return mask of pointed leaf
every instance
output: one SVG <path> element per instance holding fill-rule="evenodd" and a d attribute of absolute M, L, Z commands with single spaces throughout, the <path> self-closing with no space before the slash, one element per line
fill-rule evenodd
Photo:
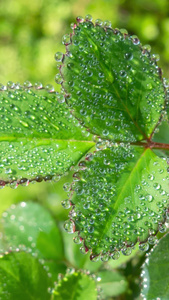
<path fill-rule="evenodd" d="M 156 299 L 166 300 L 169 299 L 169 284 L 168 286 L 169 278 L 169 271 L 168 273 L 169 267 L 169 234 L 167 234 L 162 238 L 160 239 L 158 244 L 154 247 L 147 258 L 145 263 L 143 266 L 142 276 L 143 284 L 142 282 L 143 287 L 142 292 L 143 299 L 149 300 Z"/>
<path fill-rule="evenodd" d="M 37 259 L 31 256 L 31 254 L 20 252 L 17 253 L 11 253 L 0 258 L 0 298 L 4 300 L 23 300 L 23 299 L 27 300 L 34 299 L 39 300 L 43 299 L 46 300 L 50 300 L 51 296 L 47 289 L 52 287 L 52 283 L 50 278 L 47 273 Z"/>
<path fill-rule="evenodd" d="M 79 271 L 73 272 L 73 269 L 69 275 L 69 273 L 65 275 L 65 277 L 61 280 L 60 281 L 53 292 L 53 296 L 52 300 L 66 300 L 64 299 L 84 300 L 88 299 L 93 300 L 97 300 L 97 296 L 96 283 L 92 277 Z"/>
<path fill-rule="evenodd" d="M 149 235 L 154 235 L 158 229 L 160 224 L 165 221 L 165 208 L 168 202 L 168 176 L 166 159 L 159 158 L 151 149 L 138 146 L 132 146 L 121 144 L 115 144 L 104 150 L 96 151 L 91 157 L 86 157 L 86 161 L 80 164 L 87 169 L 80 171 L 76 178 L 80 181 L 75 181 L 71 188 L 75 191 L 71 200 L 75 206 L 70 215 L 70 222 L 73 222 L 73 230 L 79 231 L 80 237 L 84 239 L 85 247 L 92 250 L 91 258 L 93 258 L 101 252 L 103 260 L 107 260 L 113 252 L 112 258 L 116 250 L 122 250 L 125 255 L 129 255 L 131 251 L 128 247 L 134 245 L 137 241 L 144 242 L 149 238 L 149 242 L 153 242 L 154 237 Z M 64 227 L 69 230 L 68 223 Z"/>
<path fill-rule="evenodd" d="M 61 68 L 61 72 L 63 79 L 62 85 L 67 96 L 67 102 L 73 113 L 87 127 L 94 133 L 104 138 L 108 138 L 114 141 L 136 141 L 148 138 L 152 132 L 161 115 L 161 111 L 164 107 L 165 103 L 165 98 L 164 87 L 161 78 L 161 71 L 158 67 L 155 60 L 146 49 L 141 46 L 137 37 L 132 37 L 125 33 L 123 34 L 119 31 L 111 28 L 103 27 L 97 24 L 95 25 L 89 21 L 81 22 L 74 26 L 73 34 L 70 35 L 70 39 L 65 41 L 66 51 Z"/>
<path fill-rule="evenodd" d="M 90 140 L 92 138 L 82 135 L 82 127 L 78 127 L 78 123 L 71 115 L 64 104 L 59 103 L 61 96 L 52 90 L 47 91 L 43 88 L 36 90 L 34 87 L 28 88 L 17 86 L 12 86 L 14 88 L 0 89 L 0 100 L 1 106 L 0 111 L 1 115 L 0 122 L 0 150 L 1 154 L 0 165 L 0 185 L 2 186 L 9 182 L 23 183 L 27 180 L 35 180 L 40 181 L 44 178 L 45 180 L 50 179 L 55 175 L 61 175 L 73 165 L 77 163 L 80 158 L 90 149 L 93 144 Z"/>

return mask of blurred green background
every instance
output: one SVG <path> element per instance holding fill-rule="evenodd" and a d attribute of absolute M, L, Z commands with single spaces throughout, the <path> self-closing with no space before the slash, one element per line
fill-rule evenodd
<path fill-rule="evenodd" d="M 109 19 L 112 23 L 113 27 L 126 28 L 132 34 L 137 34 L 143 44 L 150 44 L 152 47 L 152 53 L 159 53 L 161 58 L 159 65 L 164 69 L 164 77 L 169 76 L 169 0 L 71 0 L 31 0 L 27 1 L 23 0 L 0 0 L 0 81 L 4 84 L 8 81 L 20 81 L 29 80 L 33 82 L 40 81 L 43 83 L 54 83 L 54 77 L 57 71 L 54 59 L 54 53 L 57 51 L 65 51 L 61 41 L 64 34 L 70 32 L 70 23 L 74 22 L 76 17 L 80 15 L 84 17 L 87 14 L 91 14 L 94 20 L 100 18 L 104 20 Z"/>

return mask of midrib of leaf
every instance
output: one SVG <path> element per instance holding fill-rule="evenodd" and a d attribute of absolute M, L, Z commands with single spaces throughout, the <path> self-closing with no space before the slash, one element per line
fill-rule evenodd
<path fill-rule="evenodd" d="M 44 141 L 63 142 L 61 141 L 66 142 L 71 142 L 84 143 L 91 144 L 91 148 L 92 147 L 96 144 L 92 141 L 81 140 L 71 139 L 62 139 L 52 138 L 48 137 L 50 138 L 45 138 L 33 136 L 32 137 L 18 136 L 0 136 L 0 142 L 3 141 L 17 141 L 15 140 L 21 141 L 26 140 L 24 141 L 39 140 Z"/>
<path fill-rule="evenodd" d="M 93 49 L 94 52 L 105 75 L 106 75 L 107 81 L 111 83 L 111 86 L 114 90 L 118 98 L 122 104 L 122 106 L 126 109 L 123 111 L 126 111 L 132 121 L 139 131 L 144 137 L 146 139 L 147 139 L 146 135 L 142 131 L 138 125 L 133 119 L 128 109 L 122 100 L 117 90 L 110 80 L 109 81 L 110 75 L 111 73 L 111 78 L 112 80 L 112 76 L 111 72 L 108 71 L 106 67 L 102 62 L 102 59 L 101 59 L 99 54 L 98 51 L 95 50 L 99 48 L 98 47 L 94 42 L 89 36 L 87 32 L 86 34 L 88 39 L 93 46 L 94 44 L 94 48 L 93 48 L 92 47 L 91 52 L 92 50 Z M 109 106 L 110 108 L 112 107 L 110 106 Z M 114 109 L 113 106 L 112 108 Z"/>
<path fill-rule="evenodd" d="M 119 194 L 117 199 L 114 205 L 112 205 L 112 208 L 116 210 L 116 208 L 120 206 L 120 205 L 123 200 L 122 195 L 125 190 L 126 187 L 129 183 L 137 171 L 138 166 L 142 163 L 143 158 L 145 158 L 145 156 L 148 150 L 149 150 L 150 154 L 152 151 L 149 149 L 145 149 L 144 151 L 138 159 L 135 165 L 129 175 Z M 99 236 L 99 239 L 102 240 L 102 239 L 105 234 L 109 229 L 113 219 L 115 215 L 116 214 L 110 214 L 102 231 Z M 134 203 L 133 203 L 134 205 L 136 204 Z"/>

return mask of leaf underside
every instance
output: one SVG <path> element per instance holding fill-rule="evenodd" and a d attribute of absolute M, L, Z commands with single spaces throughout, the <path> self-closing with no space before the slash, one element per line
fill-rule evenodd
<path fill-rule="evenodd" d="M 165 112 L 166 106 L 166 88 L 161 78 L 161 72 L 154 58 L 146 48 L 141 45 L 137 37 L 132 37 L 117 30 L 96 25 L 88 21 L 80 22 L 74 26 L 73 32 L 70 36 L 70 40 L 66 45 L 66 50 L 60 70 L 63 79 L 62 86 L 65 93 L 65 99 L 73 114 L 91 132 L 100 136 L 100 140 L 96 145 L 96 151 L 79 164 L 79 172 L 74 174 L 74 181 L 71 188 L 72 192 L 71 202 L 74 206 L 70 214 L 70 220 L 73 230 L 78 232 L 79 236 L 84 240 L 85 250 L 91 250 L 93 258 L 101 253 L 104 261 L 118 250 L 122 250 L 123 254 L 128 255 L 130 252 L 129 247 L 134 245 L 138 240 L 141 244 L 147 240 L 152 243 L 155 235 L 161 225 L 165 221 L 168 202 L 168 183 L 169 178 L 167 170 L 168 152 L 163 150 L 164 145 L 159 145 L 155 148 L 156 137 L 152 140 L 154 134 L 157 130 Z M 159 142 L 166 143 L 165 138 Z"/>
<path fill-rule="evenodd" d="M 33 87 L 29 88 L 20 87 L 18 88 L 14 88 L 0 91 L 0 102 L 1 106 L 0 111 L 0 150 L 1 154 L 0 163 L 0 185 L 2 186 L 9 182 L 22 183 L 35 180 L 40 181 L 44 178 L 46 180 L 50 179 L 54 176 L 64 174 L 71 166 L 76 164 L 81 157 L 90 149 L 92 145 L 91 138 L 82 133 L 83 129 L 74 118 L 67 109 L 64 103 L 62 104 L 57 101 L 60 95 L 55 92 L 46 91 L 44 88 L 37 90 Z"/>

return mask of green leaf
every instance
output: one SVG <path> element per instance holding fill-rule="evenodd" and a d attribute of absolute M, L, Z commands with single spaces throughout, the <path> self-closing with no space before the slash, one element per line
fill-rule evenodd
<path fill-rule="evenodd" d="M 158 299 L 165 300 L 169 299 L 169 287 L 168 283 L 169 277 L 169 271 L 168 273 L 169 267 L 169 234 L 167 234 L 162 238 L 160 239 L 158 244 L 153 248 L 146 260 L 144 265 L 143 266 L 142 277 L 143 283 L 142 294 L 143 298 L 147 300 Z"/>
<path fill-rule="evenodd" d="M 103 138 L 108 138 L 114 141 L 129 142 L 137 141 L 149 138 L 160 117 L 165 105 L 165 88 L 161 79 L 161 71 L 158 67 L 155 60 L 145 48 L 141 46 L 137 37 L 129 35 L 113 29 L 96 25 L 89 21 L 84 22 L 78 21 L 81 22 L 74 26 L 73 32 L 68 40 L 64 38 L 67 52 L 64 57 L 63 64 L 61 67 L 61 72 L 63 79 L 62 85 L 67 96 L 67 102 L 75 117 L 82 121 L 83 125 L 90 129 L 92 133 L 97 134 Z"/>
<path fill-rule="evenodd" d="M 84 300 L 88 299 L 93 300 L 97 300 L 97 296 L 96 283 L 92 277 L 87 274 L 77 271 L 71 270 L 69 275 L 69 273 L 68 272 L 62 280 L 61 279 L 53 292 L 53 296 L 52 300 L 63 300 L 67 299 L 78 300 Z"/>
<path fill-rule="evenodd" d="M 84 241 L 86 251 L 90 249 L 92 252 L 91 258 L 93 258 L 101 253 L 101 258 L 107 261 L 110 257 L 117 258 L 117 250 L 122 250 L 122 254 L 129 255 L 132 250 L 127 246 L 132 246 L 138 241 L 142 243 L 148 239 L 151 244 L 160 225 L 165 219 L 165 208 L 168 202 L 168 180 L 167 163 L 165 158 L 161 159 L 150 149 L 138 146 L 119 144 L 115 144 L 104 150 L 97 151 L 81 164 L 83 166 L 83 170 L 79 172 L 75 182 L 71 185 L 74 192 L 71 202 L 75 205 L 70 214 L 70 221 L 64 225 L 67 231 L 72 230 L 79 231 L 79 235 Z"/>
<path fill-rule="evenodd" d="M 75 165 L 78 161 L 92 146 L 91 137 L 86 134 L 82 128 L 70 113 L 64 103 L 59 103 L 58 101 L 64 100 L 64 96 L 54 92 L 53 88 L 47 90 L 43 88 L 37 89 L 33 87 L 29 88 L 13 85 L 13 88 L 0 89 L 0 102 L 1 106 L 0 111 L 1 115 L 0 122 L 0 150 L 1 154 L 0 167 L 0 185 L 3 186 L 9 182 L 14 182 L 15 187 L 19 183 L 23 183 L 34 180 L 40 181 L 44 178 L 46 180 L 50 179 L 55 175 L 61 175 L 73 165 Z"/>
<path fill-rule="evenodd" d="M 117 296 L 123 293 L 127 290 L 128 284 L 124 276 L 116 272 L 106 271 L 102 271 L 98 273 L 97 274 L 97 281 L 99 282 L 98 284 L 99 286 L 103 291 L 104 296 L 107 297 Z"/>
<path fill-rule="evenodd" d="M 40 258 L 57 261 L 63 259 L 63 243 L 60 231 L 58 227 L 49 212 L 39 204 L 30 202 L 22 202 L 16 205 L 12 205 L 3 215 L 1 222 L 2 226 L 2 230 L 6 244 L 7 249 L 11 248 L 15 250 L 16 248 L 25 249 L 23 248 L 29 249 Z M 5 249 L 1 249 L 2 254 Z"/>
<path fill-rule="evenodd" d="M 42 299 L 47 300 L 51 298 L 51 296 L 47 290 L 52 287 L 52 283 L 50 278 L 47 273 L 37 259 L 31 255 L 27 253 L 21 252 L 16 253 L 11 253 L 0 258 L 0 298 L 4 300 L 24 300 L 22 299 L 28 300 L 32 299 L 40 300 Z"/>

